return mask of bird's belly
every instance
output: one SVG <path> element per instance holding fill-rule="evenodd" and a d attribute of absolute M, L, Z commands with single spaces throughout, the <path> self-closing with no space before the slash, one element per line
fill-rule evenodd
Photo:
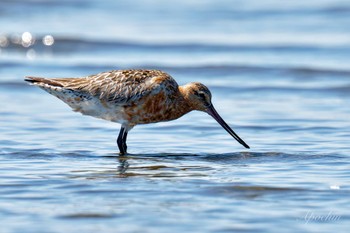
<path fill-rule="evenodd" d="M 101 100 L 97 98 L 93 98 L 89 100 L 84 100 L 76 101 L 74 100 L 65 102 L 73 109 L 73 111 L 79 112 L 83 114 L 83 115 L 87 115 L 106 120 L 114 122 L 123 123 L 126 121 L 122 106 L 118 106 L 112 105 L 109 103 L 103 100 Z"/>
<path fill-rule="evenodd" d="M 123 124 L 133 125 L 153 123 L 173 120 L 178 118 L 185 113 L 181 111 L 175 111 L 170 101 L 167 101 L 166 93 L 161 92 L 156 95 L 146 97 L 126 105 L 119 105 L 94 96 L 88 96 L 81 98 L 76 96 L 76 93 L 71 93 L 59 96 L 58 97 L 70 106 L 74 111 L 82 113 L 83 115 L 87 115 L 106 120 Z"/>

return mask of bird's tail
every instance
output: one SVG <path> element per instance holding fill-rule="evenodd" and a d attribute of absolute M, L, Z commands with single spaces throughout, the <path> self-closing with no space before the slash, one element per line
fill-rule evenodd
<path fill-rule="evenodd" d="M 26 76 L 24 80 L 34 85 L 42 86 L 46 84 L 47 85 L 57 87 L 62 87 L 64 86 L 60 83 L 52 79 L 48 79 L 40 77 L 36 77 Z"/>
<path fill-rule="evenodd" d="M 37 86 L 40 88 L 44 90 L 50 94 L 60 99 L 67 104 L 75 111 L 79 111 L 80 104 L 78 100 L 74 99 L 78 97 L 81 98 L 81 93 L 75 91 L 71 89 L 67 89 L 64 87 L 64 83 L 65 79 L 50 79 L 39 77 L 32 77 L 28 76 L 30 77 L 25 77 L 25 81 L 31 83 L 29 84 Z"/>

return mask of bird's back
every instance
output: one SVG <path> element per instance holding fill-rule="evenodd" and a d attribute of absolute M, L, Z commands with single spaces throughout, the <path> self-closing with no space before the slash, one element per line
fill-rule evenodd
<path fill-rule="evenodd" d="M 120 122 L 124 120 L 125 116 L 123 113 L 124 107 L 131 106 L 149 96 L 157 95 L 160 92 L 164 92 L 169 98 L 176 93 L 178 89 L 178 85 L 174 79 L 166 73 L 158 70 L 114 70 L 84 77 L 76 78 L 55 78 L 51 79 L 35 77 L 27 77 L 25 80 L 41 88 L 65 102 L 75 111 L 85 114 L 108 120 Z"/>

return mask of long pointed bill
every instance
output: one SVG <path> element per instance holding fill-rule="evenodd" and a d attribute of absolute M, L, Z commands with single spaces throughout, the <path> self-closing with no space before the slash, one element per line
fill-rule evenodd
<path fill-rule="evenodd" d="M 246 148 L 251 148 L 235 133 L 221 117 L 217 112 L 213 106 L 212 104 L 207 110 L 207 113 L 213 117 L 225 130 L 235 139 Z"/>

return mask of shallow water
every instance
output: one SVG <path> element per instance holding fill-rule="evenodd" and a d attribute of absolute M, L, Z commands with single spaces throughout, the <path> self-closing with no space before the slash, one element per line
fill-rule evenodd
<path fill-rule="evenodd" d="M 189 1 L 181 0 L 172 6 L 161 1 L 79 1 L 18 1 L 1 1 L 0 7 L 0 206 L 1 232 L 181 232 L 346 232 L 350 224 L 349 173 L 350 55 L 350 5 L 348 1 L 259 1 Z M 122 68 L 155 68 L 167 71 L 181 84 L 193 81 L 203 82 L 211 89 L 215 108 L 252 149 L 246 150 L 226 133 L 210 116 L 199 112 L 193 112 L 175 121 L 135 127 L 129 134 L 128 143 L 129 156 L 118 156 L 115 139 L 121 126 L 72 112 L 64 103 L 44 92 L 23 82 L 24 75 L 55 77 L 83 76 L 107 70 Z M 19 39 L 26 30 L 36 39 L 34 44 L 24 48 Z M 52 46 L 44 46 L 40 39 L 49 34 L 56 40 Z"/>

